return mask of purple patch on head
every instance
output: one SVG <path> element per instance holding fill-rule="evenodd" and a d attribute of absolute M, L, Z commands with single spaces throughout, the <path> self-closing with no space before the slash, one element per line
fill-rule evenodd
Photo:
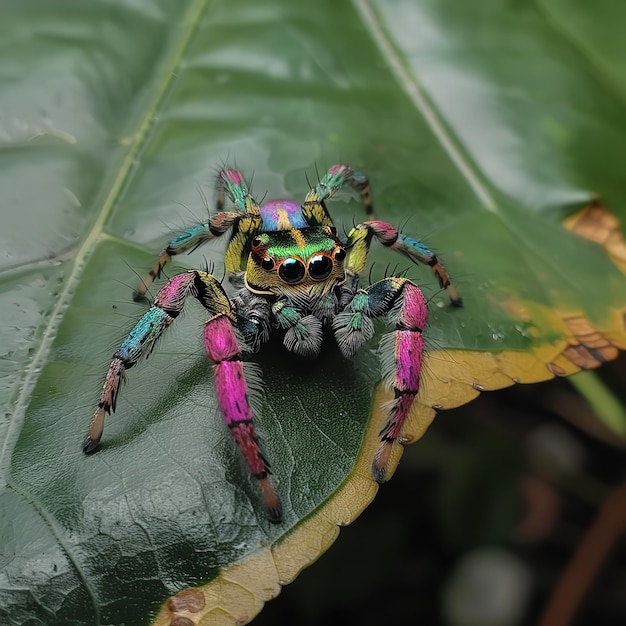
<path fill-rule="evenodd" d="M 291 228 L 304 228 L 308 225 L 302 214 L 301 206 L 293 201 L 281 199 L 266 201 L 260 208 L 264 230 L 268 231 L 285 230 Z"/>

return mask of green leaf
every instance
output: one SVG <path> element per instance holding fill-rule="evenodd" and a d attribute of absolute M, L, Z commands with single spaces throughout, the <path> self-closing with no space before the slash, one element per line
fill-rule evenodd
<path fill-rule="evenodd" d="M 428 350 L 419 402 L 404 430 L 408 440 L 420 437 L 438 409 L 457 406 L 485 390 L 595 367 L 626 346 L 625 240 L 611 215 L 624 219 L 622 156 L 625 146 L 622 24 L 626 9 L 611 3 L 483 0 L 471 3 L 436 0 L 201 1 L 133 0 L 52 3 L 14 0 L 0 7 L 0 185 L 3 208 L 0 263 L 2 487 L 0 494 L 0 622 L 10 624 L 176 624 L 245 621 L 333 542 L 339 530 L 365 508 L 377 490 L 368 470 L 383 417 L 375 353 L 367 350 L 349 364 L 330 346 L 319 360 L 300 364 L 273 343 L 258 359 L 264 371 L 265 404 L 257 423 L 286 516 L 281 526 L 268 523 L 255 486 L 219 414 L 200 338 L 202 313 L 192 306 L 146 362 L 134 368 L 106 428 L 101 452 L 86 458 L 80 448 L 111 355 L 144 309 L 131 301 L 131 292 L 172 232 L 205 219 L 215 171 L 227 161 L 253 175 L 256 196 L 303 198 L 318 170 L 341 160 L 363 169 L 371 178 L 377 215 L 424 240 L 441 255 L 466 305 L 454 311 L 426 268 L 409 270 L 429 299 Z M 213 263 L 219 276 L 222 250 L 218 244 L 176 261 L 172 269 Z M 330 204 L 339 228 L 363 218 L 358 202 L 344 198 Z M 403 259 L 374 248 L 374 279 Z"/>

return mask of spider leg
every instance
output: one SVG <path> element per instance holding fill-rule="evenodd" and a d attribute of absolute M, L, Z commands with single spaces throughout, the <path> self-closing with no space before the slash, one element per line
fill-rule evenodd
<path fill-rule="evenodd" d="M 242 214 L 235 212 L 221 212 L 211 217 L 208 223 L 194 226 L 175 236 L 159 255 L 156 262 L 134 292 L 132 297 L 136 301 L 143 301 L 146 293 L 155 279 L 159 278 L 163 269 L 173 256 L 187 252 L 191 252 L 211 239 L 222 235 L 231 228 L 236 221 L 242 218 Z"/>
<path fill-rule="evenodd" d="M 260 449 L 253 423 L 253 415 L 248 399 L 248 389 L 238 343 L 233 327 L 234 320 L 230 311 L 225 311 L 214 316 L 205 322 L 204 341 L 208 357 L 215 365 L 215 383 L 217 396 L 225 421 L 242 453 L 251 472 L 258 481 L 270 521 L 277 523 L 283 519 L 278 498 L 268 478 L 269 466 Z"/>
<path fill-rule="evenodd" d="M 225 420 L 242 452 L 251 471 L 259 481 L 260 487 L 271 521 L 277 522 L 281 519 L 278 499 L 268 479 L 268 466 L 260 450 L 252 421 L 252 414 L 247 397 L 247 385 L 243 372 L 243 364 L 239 356 L 240 350 L 233 328 L 237 318 L 226 293 L 218 280 L 210 274 L 196 269 L 178 275 L 169 280 L 159 292 L 150 308 L 140 319 L 114 355 L 103 386 L 98 406 L 92 418 L 83 448 L 84 453 L 90 453 L 95 450 L 102 436 L 105 416 L 115 411 L 118 392 L 127 370 L 134 366 L 140 358 L 149 356 L 156 342 L 182 311 L 187 297 L 194 296 L 212 316 L 205 322 L 204 341 L 208 357 L 215 365 L 215 378 L 217 398 Z"/>
<path fill-rule="evenodd" d="M 462 300 L 456 288 L 451 282 L 448 274 L 440 260 L 428 247 L 412 238 L 401 233 L 392 225 L 382 221 L 375 220 L 364 222 L 354 227 L 348 235 L 348 241 L 346 245 L 350 250 L 347 266 L 359 275 L 364 269 L 371 242 L 374 237 L 384 245 L 398 251 L 406 256 L 415 263 L 420 263 L 430 266 L 433 273 L 438 279 L 441 287 L 446 289 L 452 305 L 458 307 L 462 307 Z"/>
<path fill-rule="evenodd" d="M 312 188 L 306 197 L 302 207 L 304 217 L 311 226 L 333 226 L 332 220 L 325 205 L 325 201 L 333 196 L 347 183 L 358 191 L 368 217 L 373 217 L 374 214 L 369 181 L 363 173 L 352 170 L 348 165 L 337 164 L 331 166 L 315 188 Z"/>
<path fill-rule="evenodd" d="M 152 305 L 135 325 L 114 355 L 104 382 L 98 407 L 94 413 L 83 449 L 87 453 L 94 451 L 102 436 L 105 414 L 114 412 L 120 385 L 125 378 L 126 371 L 135 365 L 140 358 L 149 356 L 158 340 L 169 326 L 180 314 L 183 310 L 186 299 L 191 295 L 197 299 L 213 314 L 230 307 L 228 299 L 219 282 L 208 273 L 196 270 L 192 270 L 175 276 L 164 285 L 157 295 Z"/>
<path fill-rule="evenodd" d="M 239 270 L 246 239 L 250 234 L 259 230 L 262 222 L 258 205 L 250 195 L 241 174 L 238 170 L 222 169 L 219 174 L 217 189 L 217 213 L 211 216 L 207 223 L 196 225 L 176 235 L 162 251 L 146 277 L 142 279 L 133 295 L 134 301 L 142 301 L 154 280 L 159 278 L 163 269 L 173 256 L 187 252 L 191 252 L 208 241 L 233 231 L 225 258 L 227 272 Z M 236 211 L 223 211 L 226 193 L 235 206 Z"/>
<path fill-rule="evenodd" d="M 394 398 L 386 404 L 387 418 L 381 432 L 381 444 L 375 455 L 372 467 L 374 478 L 379 482 L 384 482 L 386 469 L 392 447 L 399 437 L 404 423 L 419 389 L 423 349 L 422 331 L 427 321 L 427 308 L 425 299 L 419 287 L 406 278 L 388 277 L 375 283 L 366 289 L 357 291 L 353 299 L 333 320 L 333 329 L 340 351 L 347 357 L 352 357 L 374 333 L 372 319 L 388 315 L 396 330 L 383 336 L 379 348 L 383 378 L 393 388 Z"/>
<path fill-rule="evenodd" d="M 314 315 L 302 316 L 299 312 L 289 301 L 280 300 L 272 305 L 272 312 L 279 326 L 286 331 L 283 342 L 287 350 L 305 358 L 316 358 L 320 353 L 323 340 L 323 325 L 319 318 Z"/>

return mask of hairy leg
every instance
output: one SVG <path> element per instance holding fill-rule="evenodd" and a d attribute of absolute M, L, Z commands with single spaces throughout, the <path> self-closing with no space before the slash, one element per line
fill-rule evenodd
<path fill-rule="evenodd" d="M 422 332 L 427 322 L 427 308 L 425 299 L 419 287 L 407 279 L 398 277 L 388 277 L 356 293 L 352 301 L 333 321 L 333 330 L 340 349 L 345 356 L 351 357 L 375 334 L 372 319 L 387 316 L 395 326 L 394 331 L 384 336 L 379 348 L 383 378 L 393 389 L 394 397 L 385 407 L 387 414 L 386 420 L 381 432 L 381 444 L 373 460 L 373 475 L 378 482 L 384 482 L 386 469 L 392 447 L 399 437 L 405 420 L 419 390 L 423 350 Z"/>
<path fill-rule="evenodd" d="M 223 416 L 251 471 L 258 481 L 270 519 L 273 523 L 281 521 L 280 505 L 268 478 L 268 465 L 260 450 L 252 421 L 252 412 L 248 400 L 248 389 L 240 356 L 240 348 L 233 327 L 239 320 L 218 279 L 205 272 L 194 270 L 176 276 L 169 280 L 159 292 L 153 304 L 137 323 L 114 355 L 105 379 L 98 406 L 92 418 L 83 448 L 85 454 L 95 451 L 103 433 L 105 415 L 115 411 L 118 392 L 127 370 L 134 366 L 141 357 L 147 357 L 153 349 L 156 342 L 182 311 L 186 300 L 190 296 L 198 300 L 211 315 L 204 325 L 204 342 L 208 357 L 215 365 L 216 394 Z M 265 332 L 260 327 L 258 333 Z"/>
<path fill-rule="evenodd" d="M 208 241 L 222 236 L 230 231 L 232 235 L 226 255 L 227 272 L 237 271 L 246 238 L 261 227 L 259 207 L 250 194 L 241 174 L 238 170 L 224 169 L 219 172 L 217 204 L 218 212 L 211 216 L 207 223 L 196 225 L 176 235 L 159 255 L 147 276 L 142 279 L 133 295 L 134 301 L 142 301 L 154 280 L 160 276 L 163 269 L 173 256 L 192 252 Z M 235 205 L 235 211 L 224 211 L 225 193 Z"/>
<path fill-rule="evenodd" d="M 358 274 L 364 270 L 372 239 L 376 238 L 384 246 L 389 247 L 403 254 L 415 263 L 420 263 L 430 266 L 433 273 L 438 279 L 441 287 L 446 289 L 452 305 L 458 307 L 462 306 L 462 300 L 455 286 L 451 284 L 449 276 L 440 260 L 428 247 L 412 238 L 401 233 L 392 224 L 375 220 L 359 224 L 350 231 L 346 247 L 350 249 L 347 267 Z"/>

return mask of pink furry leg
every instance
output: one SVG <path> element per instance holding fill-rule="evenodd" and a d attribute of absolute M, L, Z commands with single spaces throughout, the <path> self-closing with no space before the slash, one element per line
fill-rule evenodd
<path fill-rule="evenodd" d="M 409 413 L 419 389 L 424 345 L 422 331 L 427 321 L 427 308 L 425 299 L 420 289 L 413 283 L 405 279 L 388 279 L 402 282 L 399 298 L 400 306 L 396 324 L 396 330 L 381 341 L 381 353 L 385 378 L 391 381 L 395 398 L 385 405 L 388 411 L 386 422 L 381 431 L 381 443 L 374 457 L 372 468 L 375 479 L 379 482 L 384 482 L 387 464 L 393 445 L 399 438 L 405 419 Z"/>
<path fill-rule="evenodd" d="M 258 481 L 270 521 L 277 523 L 282 519 L 279 500 L 268 478 L 269 467 L 260 450 L 252 419 L 253 415 L 247 398 L 247 386 L 242 362 L 239 357 L 239 346 L 228 315 L 224 313 L 216 315 L 205 322 L 204 335 L 204 342 L 209 359 L 215 364 L 215 384 L 218 401 L 225 420 L 246 461 L 251 472 Z"/>

